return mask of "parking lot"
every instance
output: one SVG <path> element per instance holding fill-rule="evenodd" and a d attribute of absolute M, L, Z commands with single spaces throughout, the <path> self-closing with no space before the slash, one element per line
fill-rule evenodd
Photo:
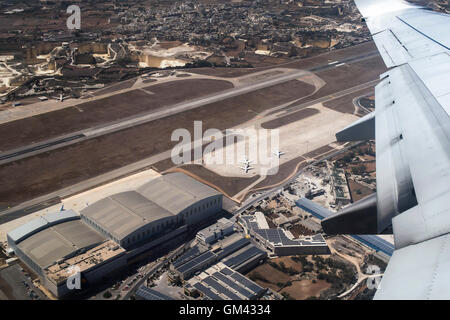
<path fill-rule="evenodd" d="M 33 285 L 31 276 L 18 264 L 15 264 L 0 271 L 0 290 L 2 294 L 0 294 L 0 298 L 2 297 L 9 300 L 36 300 L 47 299 L 45 295 L 38 289 Z"/>

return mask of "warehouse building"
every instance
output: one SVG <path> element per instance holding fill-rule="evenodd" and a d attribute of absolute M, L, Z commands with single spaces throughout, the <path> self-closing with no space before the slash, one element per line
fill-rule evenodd
<path fill-rule="evenodd" d="M 326 242 L 321 234 L 317 234 L 312 236 L 306 236 L 296 239 L 290 233 L 290 232 L 280 228 L 267 228 L 265 224 L 257 223 L 261 220 L 260 215 L 244 215 L 239 217 L 239 220 L 249 235 L 266 248 L 271 254 L 279 256 L 305 254 L 329 254 L 330 251 Z"/>
<path fill-rule="evenodd" d="M 184 281 L 194 276 L 197 272 L 201 271 L 238 250 L 250 244 L 250 240 L 241 236 L 242 235 L 236 233 L 218 242 L 211 247 L 195 246 L 177 259 L 171 266 L 171 268 L 175 276 Z"/>
<path fill-rule="evenodd" d="M 23 261 L 41 278 L 43 283 L 55 296 L 60 297 L 70 293 L 66 281 L 71 275 L 69 269 L 81 272 L 84 288 L 102 279 L 106 275 L 123 267 L 136 256 L 159 245 L 176 241 L 191 228 L 219 213 L 222 207 L 222 195 L 213 189 L 182 173 L 172 173 L 152 180 L 134 191 L 123 192 L 109 196 L 94 203 L 81 211 L 80 215 L 73 211 L 64 211 L 48 214 L 33 220 L 8 233 L 8 244 L 18 257 Z"/>
<path fill-rule="evenodd" d="M 100 232 L 106 237 L 116 242 L 126 249 L 130 249 L 152 240 L 164 233 L 182 226 L 190 227 L 218 213 L 222 206 L 222 195 L 213 189 L 182 173 L 172 173 L 158 178 L 142 186 L 135 191 L 129 191 L 113 195 L 98 201 L 80 212 L 81 216 L 86 223 Z"/>
<path fill-rule="evenodd" d="M 81 221 L 80 217 L 75 211 L 62 211 L 55 213 L 51 213 L 32 220 L 7 234 L 9 248 L 13 249 L 15 254 L 40 277 L 44 286 L 50 290 L 57 297 L 63 296 L 69 293 L 69 289 L 66 284 L 66 280 L 77 271 L 83 272 L 82 278 L 84 287 L 95 282 L 100 274 L 107 273 L 112 265 L 116 268 L 126 265 L 125 250 L 112 241 L 107 240 L 104 236 Z"/>
<path fill-rule="evenodd" d="M 217 263 L 189 281 L 185 286 L 185 292 L 190 295 L 197 293 L 201 295 L 204 299 L 211 300 L 251 300 L 259 298 L 268 290 L 263 288 L 238 272 L 228 267 L 222 263 Z"/>
<path fill-rule="evenodd" d="M 210 244 L 215 242 L 234 232 L 233 222 L 225 218 L 221 218 L 214 224 L 198 232 L 196 236 L 197 240 L 198 240 L 205 244 Z"/>
<path fill-rule="evenodd" d="M 137 300 L 172 300 L 174 299 L 157 291 L 143 285 L 137 290 L 135 295 Z"/>

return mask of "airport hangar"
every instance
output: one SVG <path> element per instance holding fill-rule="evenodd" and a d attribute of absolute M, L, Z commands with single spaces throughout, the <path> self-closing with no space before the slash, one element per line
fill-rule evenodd
<path fill-rule="evenodd" d="M 115 194 L 102 199 L 83 209 L 79 214 L 71 210 L 52 213 L 39 217 L 7 233 L 8 244 L 17 256 L 40 277 L 43 285 L 57 297 L 67 296 L 73 292 L 67 285 L 68 278 L 71 282 L 76 271 L 81 275 L 81 289 L 85 289 L 96 282 L 103 281 L 107 275 L 124 267 L 139 255 L 159 245 L 175 241 L 188 230 L 217 215 L 222 209 L 222 194 L 213 189 L 182 173 L 172 173 L 157 178 L 143 185 L 136 190 Z"/>

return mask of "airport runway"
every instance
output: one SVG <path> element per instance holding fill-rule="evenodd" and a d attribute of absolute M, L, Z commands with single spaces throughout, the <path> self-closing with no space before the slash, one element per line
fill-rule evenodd
<path fill-rule="evenodd" d="M 247 93 L 276 85 L 299 78 L 311 72 L 316 72 L 339 67 L 347 63 L 360 61 L 371 58 L 379 54 L 376 52 L 369 53 L 348 58 L 303 70 L 286 73 L 276 77 L 259 81 L 259 82 L 230 89 L 211 95 L 185 102 L 180 103 L 154 111 L 143 114 L 137 115 L 104 125 L 79 131 L 69 134 L 1 153 L 0 154 L 0 165 L 15 161 L 24 158 L 47 152 L 67 146 L 92 138 L 108 134 L 152 121 L 175 114 L 193 109 L 209 104 Z M 346 95 L 353 92 L 370 86 L 374 81 L 351 88 L 317 99 L 314 104 L 323 102 Z M 300 109 L 313 104 L 309 103 L 297 105 L 286 110 L 288 112 Z"/>
<path fill-rule="evenodd" d="M 323 103 L 334 99 L 340 98 L 351 93 L 359 91 L 363 89 L 369 88 L 376 85 L 380 80 L 378 79 L 376 80 L 370 81 L 356 86 L 351 88 L 345 89 L 336 93 L 331 94 L 317 99 L 294 106 L 284 110 L 287 113 L 299 110 L 319 103 Z M 280 117 L 281 116 L 285 116 L 285 113 L 277 115 Z"/>

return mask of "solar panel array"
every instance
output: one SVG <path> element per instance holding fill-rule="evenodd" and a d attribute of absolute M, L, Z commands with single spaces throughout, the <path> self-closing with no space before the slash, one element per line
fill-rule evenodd
<path fill-rule="evenodd" d="M 229 299 L 233 300 L 252 299 L 265 292 L 265 289 L 245 277 L 241 274 L 227 267 L 225 267 L 219 271 L 215 271 L 199 282 L 196 283 L 192 286 L 205 295 L 208 299 L 217 300 Z"/>
<path fill-rule="evenodd" d="M 239 273 L 237 272 L 232 272 L 234 273 L 229 276 L 238 282 L 242 283 L 246 288 L 250 290 L 256 295 L 258 295 L 264 291 L 265 289 L 259 286 L 255 283 L 252 281 L 251 281 Z"/>
<path fill-rule="evenodd" d="M 221 259 L 234 252 L 238 250 L 246 245 L 250 243 L 250 240 L 245 238 L 242 238 L 237 241 L 223 248 L 218 254 L 218 259 Z"/>
<path fill-rule="evenodd" d="M 234 271 L 231 270 L 227 268 L 225 268 L 220 271 L 220 272 L 224 274 L 225 275 L 229 275 L 233 274 Z"/>
<path fill-rule="evenodd" d="M 141 298 L 145 300 L 173 300 L 172 298 L 165 295 L 159 292 L 149 288 L 145 286 L 141 286 L 136 292 L 136 295 Z"/>
<path fill-rule="evenodd" d="M 174 267 L 177 268 L 186 262 L 201 254 L 202 253 L 199 248 L 200 247 L 194 246 L 196 247 L 191 248 L 188 250 L 177 259 L 173 264 Z"/>
<path fill-rule="evenodd" d="M 222 248 L 218 247 L 218 251 L 212 252 L 211 250 L 203 251 L 196 246 L 186 252 L 179 258 L 173 263 L 174 268 L 185 277 L 189 277 L 194 273 L 204 267 L 208 266 L 215 261 L 220 260 L 224 258 L 238 250 L 250 244 L 250 240 L 246 238 L 238 238 L 237 240 L 229 244 Z"/>
<path fill-rule="evenodd" d="M 290 239 L 286 234 L 284 230 L 279 228 L 264 229 L 260 229 L 258 225 L 255 221 L 254 216 L 246 215 L 248 216 L 241 216 L 241 218 L 247 226 L 254 234 L 258 235 L 262 238 L 268 242 L 272 243 L 274 247 L 287 246 L 320 246 L 327 245 L 321 234 L 311 237 L 311 240 L 301 239 Z"/>
<path fill-rule="evenodd" d="M 180 273 L 189 273 L 191 269 L 192 270 L 200 267 L 206 265 L 212 261 L 216 259 L 216 257 L 212 252 L 208 251 L 206 251 L 195 258 L 179 266 L 177 269 Z"/>
<path fill-rule="evenodd" d="M 238 284 L 239 283 L 225 276 L 223 273 L 219 272 L 214 272 L 213 276 L 220 281 L 225 284 L 232 289 L 239 293 L 243 296 L 248 299 L 254 298 L 254 294 L 252 293 L 243 286 Z"/>
<path fill-rule="evenodd" d="M 205 296 L 209 299 L 212 300 L 224 300 L 223 298 L 216 294 L 210 289 L 206 287 L 199 282 L 197 284 L 196 282 L 193 286 Z"/>
<path fill-rule="evenodd" d="M 242 300 L 242 298 L 231 291 L 224 286 L 222 285 L 216 280 L 210 276 L 203 280 L 203 283 L 206 283 L 209 287 L 213 288 L 216 292 L 220 293 L 228 298 L 232 300 Z"/>
<path fill-rule="evenodd" d="M 242 251 L 237 254 L 233 256 L 229 257 L 223 261 L 224 264 L 231 268 L 235 269 L 239 266 L 257 256 L 265 256 L 266 252 L 262 250 L 250 244 L 250 245 L 247 246 L 241 249 Z"/>

